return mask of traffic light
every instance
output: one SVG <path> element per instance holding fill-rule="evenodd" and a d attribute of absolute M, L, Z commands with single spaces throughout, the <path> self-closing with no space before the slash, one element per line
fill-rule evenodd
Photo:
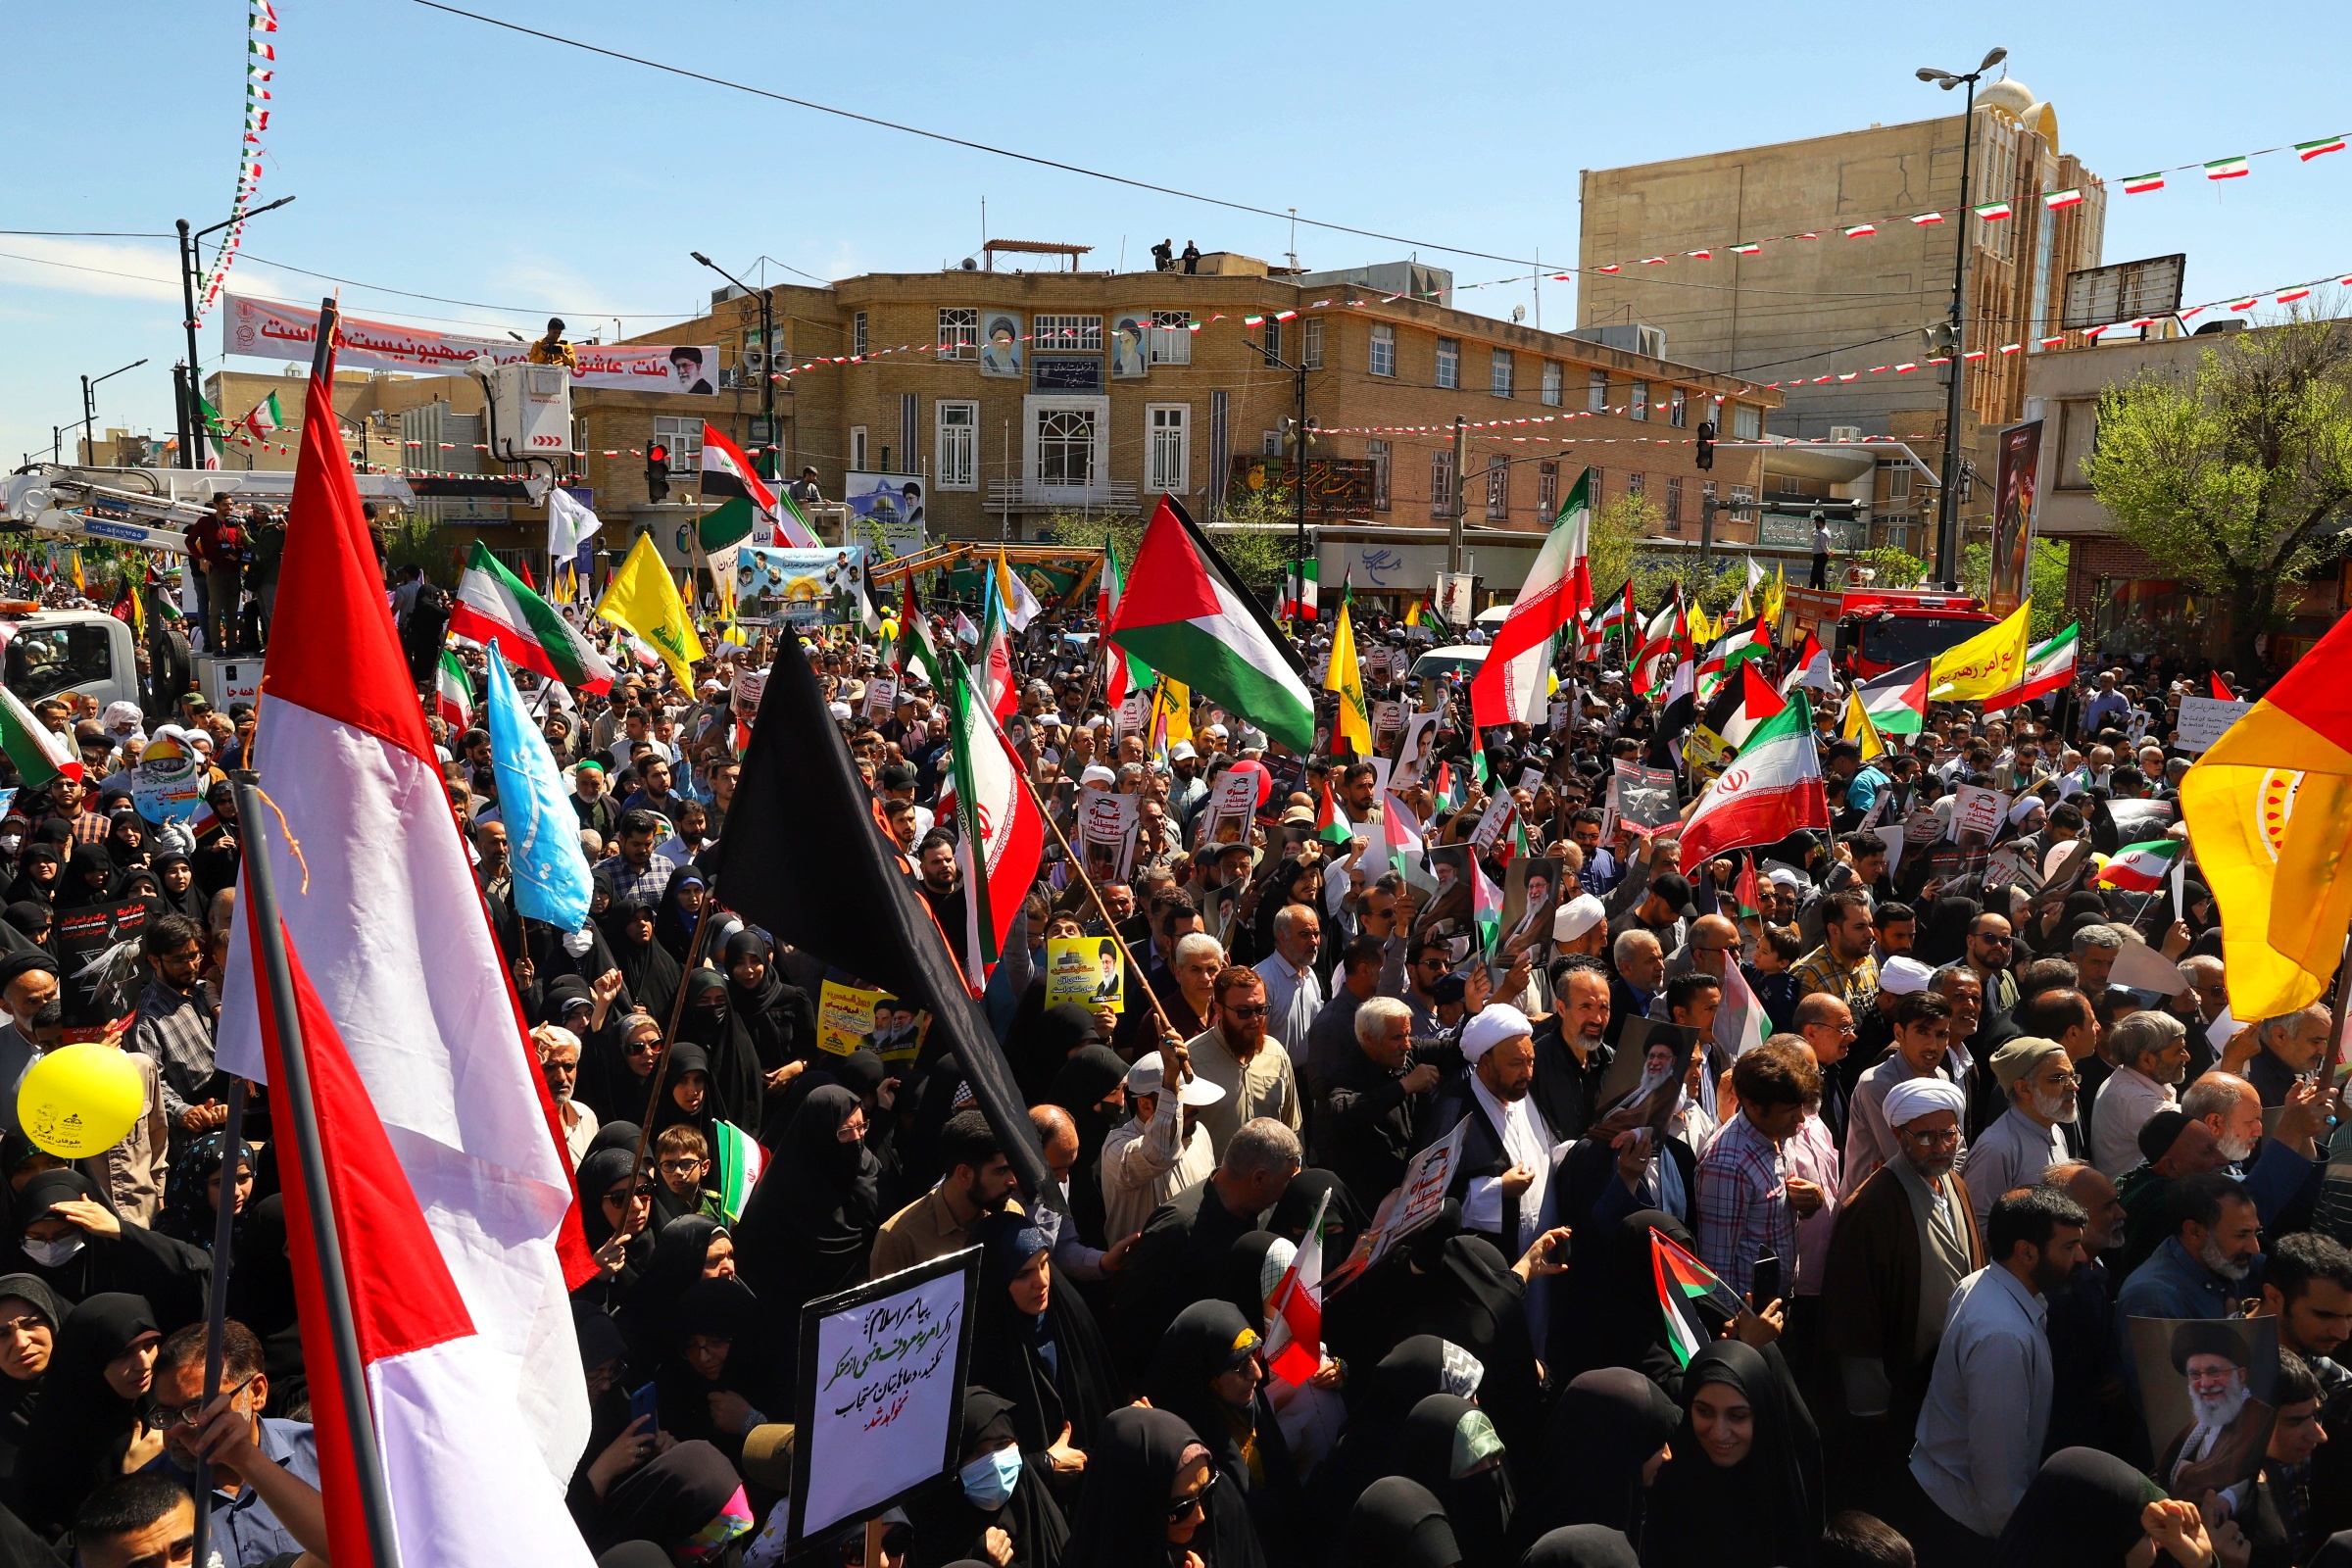
<path fill-rule="evenodd" d="M 1717 428 L 1713 421 L 1703 421 L 1697 425 L 1695 435 L 1695 466 L 1702 470 L 1712 470 Z"/>
<path fill-rule="evenodd" d="M 668 454 L 666 446 L 660 443 L 652 443 L 646 450 L 646 480 L 649 502 L 657 503 L 665 500 L 668 490 Z"/>

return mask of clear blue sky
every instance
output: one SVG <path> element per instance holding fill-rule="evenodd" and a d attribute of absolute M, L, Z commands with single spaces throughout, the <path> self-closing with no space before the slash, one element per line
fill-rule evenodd
<path fill-rule="evenodd" d="M 1568 264 L 1576 257 L 1578 172 L 1947 113 L 1956 100 L 1913 79 L 1918 65 L 1964 69 L 2000 43 L 2016 75 L 2057 106 L 2064 145 L 2108 178 L 2352 129 L 2343 39 L 2328 24 L 2248 27 L 2243 6 L 2142 5 L 2094 22 L 2043 4 L 1898 10 L 1843 3 L 1777 14 L 1628 5 L 1454 13 L 1375 1 L 1281 8 L 1216 2 L 1163 10 L 1083 4 L 803 6 L 699 0 L 470 0 L 504 19 L 780 91 L 1096 170 L 1426 242 Z M 633 333 L 695 311 L 715 279 L 685 255 L 698 248 L 741 273 L 761 255 L 823 279 L 951 264 L 993 235 L 1093 244 L 1096 264 L 1141 266 L 1159 237 L 1276 258 L 1293 247 L 1288 223 L 923 140 L 579 53 L 398 0 L 284 0 L 263 198 L 300 197 L 250 227 L 254 255 L 373 284 L 514 309 L 440 304 L 346 286 L 349 314 L 494 331 L 562 315 L 585 337 L 621 312 Z M 131 0 L 131 4 L 17 8 L 9 33 L 17 90 L 0 97 L 0 133 L 12 153 L 0 228 L 161 231 L 226 216 L 240 132 L 245 6 L 226 0 Z M 79 414 L 78 375 L 150 361 L 99 388 L 98 423 L 168 432 L 180 310 L 169 241 L 0 235 L 0 458 L 11 467 Z M 2352 156 L 2260 158 L 2251 178 L 2127 198 L 2111 185 L 2107 260 L 2187 251 L 2192 301 L 2352 271 Z M 1396 259 L 1408 247 L 1299 225 L 1297 252 L 1313 269 Z M 233 275 L 246 291 L 313 302 L 332 285 L 248 261 Z M 1466 283 L 1513 269 L 1423 248 Z M 1494 288 L 1460 301 L 1503 316 L 1528 293 Z M 1547 285 L 1545 323 L 1573 320 L 1568 286 Z M 217 314 L 200 341 L 209 368 L 219 350 Z"/>

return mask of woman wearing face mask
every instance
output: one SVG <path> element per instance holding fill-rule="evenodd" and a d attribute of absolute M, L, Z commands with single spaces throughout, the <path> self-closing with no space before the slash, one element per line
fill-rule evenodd
<path fill-rule="evenodd" d="M 1465 1398 L 1440 1393 L 1421 1399 L 1406 1418 L 1391 1459 L 1391 1473 L 1418 1482 L 1440 1500 L 1453 1531 L 1464 1568 L 1511 1568 L 1518 1554 L 1509 1544 L 1509 1531 L 1517 1498 L 1502 1464 L 1502 1444 L 1487 1414 Z"/>
<path fill-rule="evenodd" d="M 1168 1411 L 1143 1406 L 1124 1406 L 1106 1416 L 1088 1464 L 1066 1561 L 1089 1568 L 1264 1568 L 1266 1561 L 1250 1519 L 1247 1503 L 1215 1469 L 1209 1450 L 1185 1420 Z"/>
<path fill-rule="evenodd" d="M 43 1400 L 34 1416 L 20 1464 L 20 1513 L 32 1528 L 53 1537 L 67 1527 L 90 1491 L 107 1479 L 139 1467 L 162 1450 L 161 1435 L 148 1432 L 138 1418 L 150 1390 L 160 1332 L 145 1298 L 133 1295 L 107 1293 L 93 1296 L 67 1314 L 44 1379 Z"/>
<path fill-rule="evenodd" d="M 865 1112 L 857 1096 L 839 1085 L 824 1085 L 810 1092 L 784 1132 L 773 1160 L 757 1186 L 737 1230 L 739 1272 L 760 1300 L 781 1365 L 796 1365 L 800 1310 L 807 1301 L 835 1293 L 862 1280 L 880 1219 L 879 1164 L 864 1146 Z"/>
<path fill-rule="evenodd" d="M 962 1407 L 959 1463 L 955 1490 L 940 1489 L 907 1506 L 914 1532 L 909 1558 L 910 1568 L 938 1568 L 964 1559 L 977 1559 L 1013 1568 L 1057 1568 L 1065 1561 L 1070 1533 L 1066 1518 L 1046 1485 L 1027 1467 L 1011 1418 L 1011 1402 L 981 1386 L 967 1385 Z"/>
<path fill-rule="evenodd" d="M 14 1497 L 19 1459 L 38 1408 L 40 1392 L 65 1313 L 54 1294 L 36 1277 L 19 1274 L 0 1277 L 0 1496 Z"/>
<path fill-rule="evenodd" d="M 177 1322 L 203 1317 L 210 1261 L 206 1251 L 122 1220 L 98 1196 L 87 1178 L 71 1167 L 40 1170 L 17 1191 L 12 1210 L 17 1239 L 14 1257 L 0 1250 L 0 1268 L 36 1275 L 66 1301 L 80 1301 L 105 1291 L 132 1291 L 151 1301 L 167 1302 L 161 1309 Z"/>
<path fill-rule="evenodd" d="M 755 1044 L 734 1013 L 728 977 L 717 970 L 699 967 L 686 978 L 686 1006 L 678 1030 L 679 1045 L 694 1044 L 704 1055 L 709 1095 L 707 1111 L 756 1135 L 761 1123 L 764 1098 L 764 1078 Z"/>
<path fill-rule="evenodd" d="M 1822 1531 L 1820 1445 L 1817 1432 L 1776 1350 L 1730 1340 L 1713 1342 L 1692 1358 L 1683 1380 L 1684 1418 L 1671 1443 L 1673 1457 L 1661 1468 L 1646 1515 L 1642 1558 L 1655 1568 L 1706 1562 L 1712 1568 L 1806 1568 Z"/>
<path fill-rule="evenodd" d="M 1265 1375 L 1259 1353 L 1264 1342 L 1229 1301 L 1213 1299 L 1193 1303 L 1178 1314 L 1160 1340 L 1145 1381 L 1145 1392 L 1152 1405 L 1183 1417 L 1215 1458 L 1223 1482 L 1245 1496 L 1258 1538 L 1274 1561 L 1293 1561 L 1302 1497 L 1287 1446 L 1263 1391 Z"/>

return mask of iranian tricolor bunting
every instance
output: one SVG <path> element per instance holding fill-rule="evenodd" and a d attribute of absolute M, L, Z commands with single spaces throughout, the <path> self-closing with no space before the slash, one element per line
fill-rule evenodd
<path fill-rule="evenodd" d="M 1591 473 L 1587 468 L 1564 501 L 1512 606 L 1471 686 L 1474 724 L 1479 728 L 1535 722 L 1548 694 L 1546 677 L 1558 635 L 1593 603 L 1588 556 L 1591 516 Z"/>
<path fill-rule="evenodd" d="M 2127 845 L 2119 849 L 2093 880 L 2098 884 L 2129 892 L 2150 893 L 2163 886 L 2185 847 L 2182 840 L 2169 838 Z"/>
<path fill-rule="evenodd" d="M 1257 603 L 1176 501 L 1163 495 L 1141 542 L 1115 623 L 1105 634 L 1115 647 L 1205 696 L 1303 756 L 1314 744 L 1314 700 L 1294 655 Z"/>
<path fill-rule="evenodd" d="M 1988 715 L 2070 686 L 2074 680 L 2080 647 L 2080 622 L 2073 623 L 2049 640 L 2029 650 L 2021 684 L 1984 701 L 1984 712 Z"/>
<path fill-rule="evenodd" d="M 14 692 L 0 686 L 0 745 L 26 788 L 40 789 L 61 775 L 76 779 L 82 778 L 82 765 L 68 740 L 43 726 Z"/>
<path fill-rule="evenodd" d="M 485 647 L 495 638 L 509 663 L 560 681 L 577 693 L 598 694 L 610 691 L 614 672 L 585 637 L 552 606 L 514 575 L 477 539 L 473 546 L 450 613 L 449 634 Z"/>
<path fill-rule="evenodd" d="M 1735 849 L 1775 843 L 1800 828 L 1828 829 L 1830 820 L 1815 749 L 1810 702 L 1799 688 L 1783 710 L 1758 726 L 1732 766 L 1708 787 L 1683 827 L 1679 859 L 1686 875 L 1712 857 Z"/>

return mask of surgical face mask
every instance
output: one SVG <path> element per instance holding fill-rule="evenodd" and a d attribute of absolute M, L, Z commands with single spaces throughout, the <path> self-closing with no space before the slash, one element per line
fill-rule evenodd
<path fill-rule="evenodd" d="M 27 1237 L 21 1244 L 24 1253 L 40 1266 L 53 1268 L 61 1266 L 70 1261 L 83 1250 L 85 1240 L 75 1233 L 47 1241 L 38 1241 Z"/>
<path fill-rule="evenodd" d="M 960 1467 L 959 1480 L 966 1498 L 975 1508 L 992 1511 L 1001 1507 L 1008 1500 L 1020 1478 L 1024 1463 L 1017 1446 L 1007 1446 L 977 1457 Z"/>
<path fill-rule="evenodd" d="M 15 833 L 0 834 L 0 852 L 12 857 L 18 855 L 23 843 L 23 835 Z"/>

